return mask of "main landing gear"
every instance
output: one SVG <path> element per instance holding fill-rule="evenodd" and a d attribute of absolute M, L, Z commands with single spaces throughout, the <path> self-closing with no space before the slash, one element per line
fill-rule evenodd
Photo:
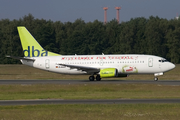
<path fill-rule="evenodd" d="M 94 81 L 95 78 L 93 74 L 92 76 L 89 77 L 89 81 Z M 100 75 L 97 75 L 96 77 L 96 81 L 101 81 Z"/>

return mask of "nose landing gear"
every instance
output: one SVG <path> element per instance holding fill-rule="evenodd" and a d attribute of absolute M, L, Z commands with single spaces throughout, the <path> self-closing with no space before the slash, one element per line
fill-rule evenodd
<path fill-rule="evenodd" d="M 155 76 L 154 81 L 158 81 L 158 78 L 156 77 Z"/>
<path fill-rule="evenodd" d="M 158 73 L 154 73 L 154 78 L 155 76 L 154 81 L 158 81 L 158 77 L 156 76 L 160 76 L 164 74 L 165 73 L 162 72 Z"/>

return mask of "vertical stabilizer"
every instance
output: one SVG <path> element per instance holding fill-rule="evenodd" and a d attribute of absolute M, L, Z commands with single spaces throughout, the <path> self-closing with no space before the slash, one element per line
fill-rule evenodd
<path fill-rule="evenodd" d="M 22 26 L 23 27 L 17 27 L 21 42 L 25 58 L 26 57 L 36 57 L 51 56 L 59 56 L 59 54 L 58 54 L 44 50 L 41 46 L 30 33 L 26 28 Z"/>

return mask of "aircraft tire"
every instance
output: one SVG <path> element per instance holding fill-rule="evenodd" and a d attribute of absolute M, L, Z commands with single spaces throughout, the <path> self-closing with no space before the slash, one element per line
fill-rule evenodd
<path fill-rule="evenodd" d="M 100 75 L 97 75 L 96 77 L 96 81 L 101 81 Z"/>
<path fill-rule="evenodd" d="M 94 76 L 90 76 L 89 79 L 89 81 L 94 81 Z"/>
<path fill-rule="evenodd" d="M 155 76 L 154 81 L 158 81 L 158 78 L 156 77 Z"/>

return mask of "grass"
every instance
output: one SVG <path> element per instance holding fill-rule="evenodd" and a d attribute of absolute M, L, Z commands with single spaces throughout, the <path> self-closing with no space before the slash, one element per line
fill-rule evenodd
<path fill-rule="evenodd" d="M 179 119 L 180 115 L 180 104 L 98 104 L 94 105 L 78 104 L 69 104 L 67 105 L 37 105 L 25 106 L 27 105 L 21 106 L 0 106 L 0 119 L 3 120 L 34 120 L 40 120 L 38 119 L 47 120 L 72 120 L 70 119 L 77 120 L 95 120 L 93 119 L 100 120 L 115 120 L 119 119 L 124 120 L 145 120 L 143 119 L 150 120 L 158 120 L 156 119 L 163 120 L 167 120 L 172 119 L 170 120 L 175 120 Z"/>
<path fill-rule="evenodd" d="M 164 98 L 180 98 L 180 87 L 178 86 L 159 85 L 157 84 L 71 84 L 67 85 L 55 84 L 49 84 L 27 85 L 21 84 L 23 85 L 0 85 L 0 100 L 7 100 L 28 99 L 142 99 L 148 99 L 159 98 L 157 99 Z"/>
<path fill-rule="evenodd" d="M 71 120 L 69 119 L 78 120 L 95 120 L 114 120 L 118 119 L 133 120 L 141 120 L 148 119 L 146 120 L 159 119 L 179 119 L 180 115 L 180 104 L 95 104 L 91 105 L 85 104 L 61 104 L 59 105 L 32 105 L 10 106 L 0 106 L 0 120 L 37 120 L 41 119 L 48 120 Z M 29 99 L 69 99 L 122 99 L 120 98 L 134 99 L 147 98 L 145 99 L 158 98 L 180 98 L 180 86 L 173 86 L 153 84 L 79 84 L 70 85 L 52 84 L 40 84 L 30 85 L 22 84 L 20 85 L 0 85 L 0 100 L 6 100 Z M 40 70 L 26 66 L 22 65 L 0 65 L 0 79 L 8 80 L 9 79 L 21 79 L 25 80 L 30 79 L 62 79 L 67 80 L 74 79 L 88 79 L 88 75 L 73 76 L 75 75 L 63 75 Z M 180 65 L 176 65 L 175 69 L 166 73 L 164 76 L 159 77 L 160 80 L 180 80 Z M 130 77 L 124 78 L 113 78 L 117 80 L 121 79 L 126 80 L 153 80 L 153 75 L 131 75 Z M 111 80 L 112 78 L 108 78 Z"/>
<path fill-rule="evenodd" d="M 23 84 L 19 85 L 0 85 L 0 100 L 5 100 L 28 99 L 48 99 L 46 98 L 53 99 L 119 99 L 123 98 L 132 99 L 148 98 L 146 99 L 157 98 L 180 98 L 180 87 L 178 86 L 173 86 L 153 84 L 73 84 L 75 85 L 68 84 L 70 85 L 53 84 L 47 85 L 49 84 L 40 84 L 30 85 Z M 0 65 L 0 79 L 86 79 L 89 77 L 85 75 L 80 76 L 68 75 L 63 75 L 49 72 L 22 65 Z M 173 70 L 168 72 L 163 76 L 159 79 L 172 80 L 180 80 L 179 76 L 180 66 L 180 65 L 176 65 L 177 67 Z M 125 80 L 132 79 L 152 79 L 150 78 L 154 76 L 152 75 L 133 75 L 127 78 L 116 78 L 119 79 L 127 79 Z"/>
<path fill-rule="evenodd" d="M 41 70 L 27 66 L 23 65 L 0 65 L 0 79 L 6 80 L 15 79 L 29 80 L 32 79 L 55 79 L 60 80 L 58 79 L 65 80 L 78 80 L 76 79 L 84 80 L 88 80 L 89 76 L 90 75 L 66 75 L 54 73 L 49 72 Z M 165 75 L 159 77 L 160 80 L 180 80 L 180 64 L 176 65 L 176 68 L 166 73 L 165 74 Z M 154 78 L 154 76 L 152 75 L 130 75 L 129 77 L 125 78 L 103 78 L 103 80 L 109 80 L 113 79 L 120 80 L 118 79 L 129 80 L 153 80 Z"/>

